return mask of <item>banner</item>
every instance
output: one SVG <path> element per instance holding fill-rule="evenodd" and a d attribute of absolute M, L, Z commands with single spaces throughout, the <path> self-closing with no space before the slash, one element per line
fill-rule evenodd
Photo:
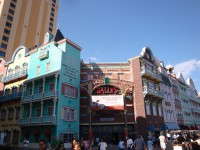
<path fill-rule="evenodd" d="M 123 95 L 106 95 L 102 96 L 96 95 L 98 96 L 92 96 L 92 110 L 124 110 L 124 106 Z"/>

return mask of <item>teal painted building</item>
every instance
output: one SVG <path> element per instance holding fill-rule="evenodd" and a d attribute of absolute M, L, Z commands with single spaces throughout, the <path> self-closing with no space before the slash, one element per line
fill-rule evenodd
<path fill-rule="evenodd" d="M 80 96 L 79 92 L 80 82 L 80 55 L 81 47 L 80 47 L 71 41 L 63 37 L 62 33 L 58 29 L 56 34 L 54 37 L 48 33 L 45 36 L 43 44 L 37 48 L 33 50 L 30 56 L 30 60 L 27 80 L 24 83 L 24 93 L 22 97 L 21 104 L 21 115 L 20 119 L 19 124 L 22 130 L 22 134 L 21 141 L 26 137 L 30 140 L 30 147 L 36 148 L 40 139 L 47 139 L 51 142 L 54 136 L 59 140 L 64 142 L 66 147 L 70 146 L 70 143 L 73 136 L 79 138 L 79 106 Z"/>

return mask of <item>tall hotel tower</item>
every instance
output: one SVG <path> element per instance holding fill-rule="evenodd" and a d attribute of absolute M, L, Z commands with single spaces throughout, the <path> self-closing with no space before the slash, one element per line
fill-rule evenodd
<path fill-rule="evenodd" d="M 19 45 L 23 45 L 30 50 L 38 45 L 43 42 L 43 39 L 46 32 L 53 34 L 56 32 L 56 28 L 58 10 L 59 0 L 0 0 L 0 57 L 5 59 L 6 61 L 11 59 L 13 53 Z"/>

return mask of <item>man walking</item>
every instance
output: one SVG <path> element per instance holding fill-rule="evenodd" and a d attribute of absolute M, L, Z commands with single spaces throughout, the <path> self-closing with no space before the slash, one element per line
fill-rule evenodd
<path fill-rule="evenodd" d="M 142 150 L 147 149 L 146 144 L 143 139 L 141 135 L 139 135 L 136 140 L 135 140 L 133 144 L 136 150 Z"/>

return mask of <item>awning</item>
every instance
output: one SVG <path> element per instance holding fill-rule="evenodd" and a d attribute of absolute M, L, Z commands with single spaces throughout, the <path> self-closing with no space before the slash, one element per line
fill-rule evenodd
<path fill-rule="evenodd" d="M 162 130 L 179 130 L 180 128 L 177 123 L 173 122 L 169 123 L 165 123 L 162 127 Z"/>
<path fill-rule="evenodd" d="M 148 127 L 148 131 L 154 131 L 155 130 L 153 126 L 154 125 L 149 125 Z"/>

